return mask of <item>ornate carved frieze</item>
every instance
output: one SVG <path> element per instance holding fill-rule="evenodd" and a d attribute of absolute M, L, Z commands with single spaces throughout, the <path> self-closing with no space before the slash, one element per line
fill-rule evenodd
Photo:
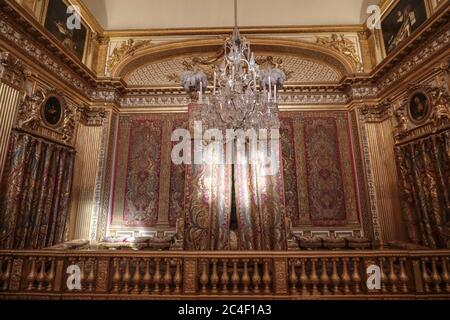
<path fill-rule="evenodd" d="M 392 116 L 392 105 L 391 101 L 388 99 L 377 105 L 364 105 L 359 109 L 361 114 L 363 118 L 366 123 L 382 122 L 384 121 Z"/>
<path fill-rule="evenodd" d="M 343 35 L 332 34 L 331 36 L 327 37 L 317 37 L 316 42 L 344 55 L 351 61 L 355 68 L 357 72 L 363 72 L 364 70 L 362 61 L 357 49 L 356 45 L 352 41 L 348 39 Z"/>
<path fill-rule="evenodd" d="M 22 62 L 14 57 L 9 52 L 0 50 L 0 81 L 5 82 L 17 88 L 22 88 L 24 82 L 26 78 L 25 73 L 25 69 Z"/>
<path fill-rule="evenodd" d="M 349 97 L 355 99 L 368 99 L 377 98 L 380 92 L 379 88 L 376 86 L 372 85 L 352 85 L 348 91 L 348 93 Z"/>

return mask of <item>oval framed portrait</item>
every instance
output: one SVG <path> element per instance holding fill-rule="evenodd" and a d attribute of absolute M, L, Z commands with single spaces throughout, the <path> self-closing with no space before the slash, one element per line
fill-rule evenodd
<path fill-rule="evenodd" d="M 409 100 L 408 111 L 408 115 L 411 121 L 415 124 L 422 124 L 427 121 L 431 114 L 431 109 L 430 100 L 431 102 L 429 95 L 425 91 L 421 90 L 417 90 L 411 94 Z"/>
<path fill-rule="evenodd" d="M 54 128 L 60 126 L 64 117 L 64 105 L 63 100 L 59 97 L 55 95 L 49 95 L 45 100 L 42 105 L 41 110 L 41 115 L 44 122 L 48 127 Z"/>

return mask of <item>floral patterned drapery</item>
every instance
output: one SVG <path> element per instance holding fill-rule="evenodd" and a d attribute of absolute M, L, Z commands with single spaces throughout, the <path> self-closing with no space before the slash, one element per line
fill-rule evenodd
<path fill-rule="evenodd" d="M 0 188 L 0 247 L 10 249 L 35 249 L 47 247 L 63 242 L 66 235 L 66 230 L 69 214 L 69 202 L 75 153 L 73 149 L 37 138 L 25 133 L 13 131 L 11 135 L 7 159 Z"/>
<path fill-rule="evenodd" d="M 448 232 L 450 220 L 450 130 L 443 132 L 396 148 L 396 154 L 400 178 L 400 186 L 402 202 L 402 208 L 410 239 L 418 244 L 434 248 L 448 247 Z"/>

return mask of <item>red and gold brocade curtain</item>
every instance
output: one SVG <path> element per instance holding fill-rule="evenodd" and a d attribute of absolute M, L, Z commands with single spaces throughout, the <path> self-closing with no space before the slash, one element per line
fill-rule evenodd
<path fill-rule="evenodd" d="M 244 149 L 236 148 L 235 184 L 236 192 L 237 213 L 238 227 L 238 244 L 240 250 L 255 250 L 259 251 L 268 250 L 286 250 L 286 228 L 284 198 L 284 194 L 282 186 L 282 180 L 280 151 L 277 150 L 273 153 L 269 151 L 262 152 L 261 148 L 247 143 Z M 265 141 L 259 141 L 266 144 L 271 142 Z M 267 163 L 266 160 L 270 157 L 271 161 Z M 252 161 L 248 161 L 247 156 Z"/>
<path fill-rule="evenodd" d="M 50 246 L 60 243 L 65 240 L 68 217 L 70 194 L 75 153 L 72 149 L 31 136 L 17 131 L 13 131 L 10 139 L 8 155 L 0 188 L 0 247 L 10 249 L 36 249 Z"/>
<path fill-rule="evenodd" d="M 199 251 L 208 250 L 232 250 L 231 235 L 235 231 L 237 238 L 237 245 L 239 250 L 287 250 L 283 181 L 282 176 L 280 151 L 272 153 L 268 151 L 262 153 L 280 161 L 270 162 L 279 166 L 275 169 L 267 167 L 261 160 L 265 157 L 259 157 L 259 150 L 254 150 L 255 145 L 247 142 L 244 149 L 240 148 L 235 145 L 231 148 L 234 161 L 229 162 L 227 151 L 228 146 L 213 148 L 206 148 L 202 156 L 206 162 L 201 164 L 186 165 L 186 175 L 184 237 L 185 250 Z M 201 121 L 200 113 L 196 113 L 198 105 L 189 105 L 191 126 L 194 120 Z M 233 206 L 233 195 L 235 203 L 237 230 L 231 230 Z M 249 156 L 258 161 L 242 161 Z M 194 146 L 191 151 L 194 159 Z"/>
<path fill-rule="evenodd" d="M 396 152 L 400 178 L 400 186 L 402 202 L 402 208 L 410 239 L 418 244 L 433 248 L 439 248 L 448 247 L 449 243 L 450 213 L 450 130 L 418 141 L 397 147 Z"/>

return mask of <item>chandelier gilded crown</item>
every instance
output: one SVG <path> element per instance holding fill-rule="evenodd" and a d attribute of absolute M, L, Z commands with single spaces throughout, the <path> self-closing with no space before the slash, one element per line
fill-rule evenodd
<path fill-rule="evenodd" d="M 213 85 L 211 95 L 206 99 L 205 94 L 208 83 L 205 73 L 200 70 L 194 70 L 183 73 L 182 84 L 187 93 L 198 92 L 199 104 L 203 106 L 202 111 L 202 120 L 207 127 L 221 129 L 241 129 L 245 130 L 252 129 L 262 129 L 279 128 L 278 95 L 278 90 L 282 89 L 286 76 L 280 69 L 270 67 L 265 70 L 261 70 L 256 61 L 250 45 L 246 38 L 241 36 L 237 23 L 237 0 L 235 0 L 235 24 L 232 36 L 224 42 L 224 57 L 221 64 L 215 68 Z"/>

